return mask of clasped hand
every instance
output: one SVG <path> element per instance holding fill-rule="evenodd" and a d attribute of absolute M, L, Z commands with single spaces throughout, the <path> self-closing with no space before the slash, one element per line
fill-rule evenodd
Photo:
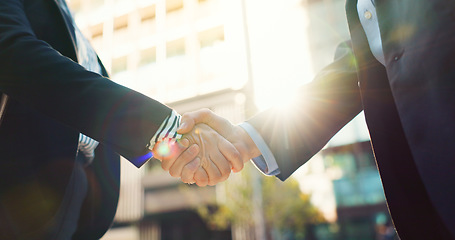
<path fill-rule="evenodd" d="M 261 155 L 256 146 L 247 133 L 241 127 L 232 125 L 229 121 L 215 114 L 207 108 L 193 112 L 185 113 L 182 117 L 181 125 L 178 132 L 184 136 L 175 143 L 163 142 L 159 143 L 154 147 L 153 152 L 156 158 L 161 160 L 162 167 L 165 171 L 169 171 L 170 175 L 174 177 L 180 177 L 182 182 L 189 183 L 195 183 L 199 186 L 214 185 L 227 179 L 232 171 L 237 172 L 242 170 L 245 162 L 252 158 Z M 160 151 L 160 148 L 165 148 L 170 151 Z"/>

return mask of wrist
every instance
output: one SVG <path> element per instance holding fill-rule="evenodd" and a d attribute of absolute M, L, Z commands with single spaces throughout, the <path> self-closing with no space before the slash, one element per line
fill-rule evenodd
<path fill-rule="evenodd" d="M 256 157 L 259 157 L 261 154 L 260 150 L 259 150 L 253 140 L 247 132 L 241 127 L 237 125 L 233 128 L 236 130 L 234 130 L 237 136 L 240 141 L 244 146 L 246 153 L 246 161 Z"/>
<path fill-rule="evenodd" d="M 156 143 L 167 140 L 176 140 L 181 139 L 182 135 L 176 132 L 180 124 L 181 116 L 174 110 L 172 110 L 170 114 L 165 119 L 157 130 L 154 135 L 151 139 L 148 145 L 149 149 L 153 149 Z"/>

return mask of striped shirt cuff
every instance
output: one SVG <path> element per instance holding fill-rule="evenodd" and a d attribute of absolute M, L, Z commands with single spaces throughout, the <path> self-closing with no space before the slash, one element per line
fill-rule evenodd
<path fill-rule="evenodd" d="M 149 149 L 153 149 L 153 148 L 155 144 L 164 140 L 176 140 L 181 139 L 182 135 L 177 133 L 177 129 L 179 128 L 181 120 L 181 115 L 179 114 L 174 110 L 172 110 L 171 114 L 166 118 L 158 129 L 158 130 L 155 134 L 150 141 Z"/>
<path fill-rule="evenodd" d="M 86 163 L 86 164 L 90 164 L 93 160 L 95 156 L 95 152 L 94 152 L 99 143 L 95 140 L 81 133 L 79 135 L 79 144 L 78 148 L 80 152 L 82 152 L 85 157 Z"/>

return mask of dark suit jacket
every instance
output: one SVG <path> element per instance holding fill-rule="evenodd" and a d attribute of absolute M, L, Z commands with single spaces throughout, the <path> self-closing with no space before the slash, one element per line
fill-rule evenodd
<path fill-rule="evenodd" d="M 67 187 L 69 176 L 73 169 L 78 143 L 78 136 L 81 132 L 99 141 L 100 145 L 97 149 L 94 164 L 85 170 L 89 180 L 90 191 L 83 209 L 79 232 L 79 236 L 89 233 L 94 238 L 99 238 L 111 224 L 117 204 L 119 185 L 119 154 L 139 166 L 144 163 L 135 159 L 148 151 L 146 146 L 162 122 L 171 110 L 162 104 L 134 91 L 119 85 L 100 75 L 87 71 L 77 64 L 76 50 L 73 25 L 63 15 L 56 0 L 0 0 L 0 92 L 7 94 L 9 98 L 0 125 L 0 238 L 8 239 L 7 231 L 34 231 L 50 217 L 54 214 Z M 46 209 L 38 214 L 32 206 Z"/>
<path fill-rule="evenodd" d="M 371 53 L 365 34 L 358 18 L 356 0 L 347 0 L 346 9 L 352 41 L 339 47 L 335 61 L 319 73 L 314 81 L 302 88 L 300 98 L 289 115 L 279 114 L 273 109 L 260 113 L 249 121 L 262 135 L 275 155 L 281 172 L 278 177 L 283 180 L 320 150 L 337 131 L 363 110 L 369 130 L 372 144 L 390 212 L 401 239 L 455 239 L 455 44 L 455 2 L 443 0 L 375 0 L 386 63 L 386 67 L 380 64 Z"/>

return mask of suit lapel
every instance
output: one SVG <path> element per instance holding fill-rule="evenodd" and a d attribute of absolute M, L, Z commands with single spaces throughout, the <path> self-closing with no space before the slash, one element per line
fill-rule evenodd
<path fill-rule="evenodd" d="M 52 1 L 56 6 L 59 12 L 62 19 L 67 27 L 67 33 L 70 40 L 71 38 L 71 40 L 73 47 L 73 56 L 71 56 L 71 59 L 73 59 L 73 61 L 78 62 L 77 55 L 77 46 L 76 42 L 75 29 L 71 19 L 71 16 L 68 16 L 63 10 L 59 0 L 52 0 Z"/>
<path fill-rule="evenodd" d="M 76 30 L 73 24 L 73 21 L 70 16 L 64 12 L 61 5 L 60 0 L 52 0 L 54 4 L 55 4 L 59 11 L 62 19 L 67 27 L 67 33 L 69 37 L 71 40 L 73 47 L 73 56 L 70 58 L 74 60 L 72 61 L 78 62 L 77 53 L 76 35 L 75 32 Z M 104 66 L 98 56 L 98 63 L 100 64 L 102 72 L 102 75 L 108 77 L 109 75 L 104 67 Z"/>

